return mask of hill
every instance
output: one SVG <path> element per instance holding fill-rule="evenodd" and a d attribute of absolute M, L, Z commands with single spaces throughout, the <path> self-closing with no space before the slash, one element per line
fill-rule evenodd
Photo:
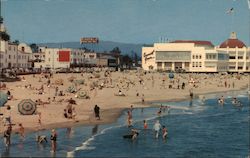
<path fill-rule="evenodd" d="M 70 42 L 52 43 L 41 43 L 36 45 L 41 46 L 46 46 L 50 48 L 75 48 L 73 49 L 79 48 L 83 48 L 85 47 L 91 50 L 93 50 L 97 52 L 108 52 L 112 50 L 113 48 L 117 47 L 121 50 L 122 54 L 131 54 L 131 52 L 136 52 L 137 54 L 137 55 L 141 56 L 141 49 L 143 45 L 144 44 L 132 44 L 116 42 L 108 41 L 99 41 L 99 43 L 97 44 L 85 44 L 81 45 L 80 42 Z"/>

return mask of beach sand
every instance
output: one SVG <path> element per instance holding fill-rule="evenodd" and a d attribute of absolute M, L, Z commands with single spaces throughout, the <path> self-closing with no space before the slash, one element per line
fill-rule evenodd
<path fill-rule="evenodd" d="M 146 75 L 142 72 L 136 71 L 116 72 L 112 72 L 110 77 L 105 77 L 104 72 L 97 73 L 101 76 L 97 79 L 92 73 L 84 73 L 53 74 L 50 87 L 47 87 L 47 80 L 44 75 L 36 74 L 35 77 L 32 75 L 24 75 L 26 81 L 10 82 L 6 82 L 7 89 L 1 90 L 5 92 L 10 91 L 13 96 L 13 99 L 8 101 L 5 106 L 0 108 L 0 113 L 3 113 L 2 120 L 7 114 L 11 116 L 14 125 L 12 130 L 17 131 L 19 122 L 23 124 L 26 133 L 32 131 L 55 128 L 81 125 L 100 124 L 113 122 L 119 117 L 123 109 L 128 108 L 132 105 L 135 107 L 143 107 L 150 106 L 150 102 L 157 101 L 172 101 L 188 99 L 191 88 L 194 94 L 195 95 L 209 93 L 245 89 L 249 83 L 249 75 L 243 75 L 238 76 L 234 75 L 220 75 L 216 74 L 212 75 L 204 74 L 175 74 L 173 88 L 169 89 L 170 81 L 167 73 L 147 73 Z M 37 112 L 41 114 L 41 126 L 38 122 L 38 115 L 21 115 L 18 111 L 18 103 L 23 99 L 31 99 L 34 101 L 38 99 L 42 101 L 48 101 L 48 96 L 52 100 L 54 96 L 56 86 L 66 94 L 65 96 L 56 96 L 56 102 L 50 102 L 50 104 L 40 105 L 37 106 Z M 84 90 L 89 95 L 90 99 L 80 99 L 75 97 L 76 94 L 66 92 L 66 90 L 69 86 L 74 84 L 67 79 L 71 77 L 78 79 L 84 79 L 85 81 L 84 85 L 77 85 L 77 89 Z M 66 100 L 71 98 L 76 100 L 77 105 L 73 105 L 76 109 L 76 122 L 71 119 L 64 118 L 63 114 L 64 110 L 68 104 Z M 93 109 L 96 104 L 101 108 L 100 112 L 101 120 L 95 120 Z M 40 88 L 43 83 L 44 87 L 44 94 L 38 96 L 36 88 Z M 3 121 L 0 120 L 0 133 L 2 134 L 5 128 Z M 55 80 L 62 79 L 64 84 L 62 85 L 55 85 Z M 101 89 L 97 88 L 91 91 L 91 85 L 105 86 Z M 115 96 L 120 89 L 126 96 Z M 6 109 L 7 105 L 11 105 L 11 112 Z M 181 86 L 184 81 L 185 85 L 185 90 L 181 89 Z M 32 88 L 24 88 L 27 84 L 31 84 Z M 195 84 L 189 83 L 189 81 L 198 81 Z M 225 82 L 227 82 L 227 87 L 225 87 Z M 142 103 L 142 99 L 144 99 L 145 103 Z M 141 85 L 139 80 L 142 80 Z M 166 82 L 163 84 L 163 79 Z M 94 81 L 98 84 L 93 84 Z M 180 89 L 177 89 L 178 84 Z M 137 92 L 139 96 L 136 95 Z"/>

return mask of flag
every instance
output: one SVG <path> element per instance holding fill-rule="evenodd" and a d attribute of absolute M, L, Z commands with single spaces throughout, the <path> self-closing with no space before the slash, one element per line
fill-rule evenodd
<path fill-rule="evenodd" d="M 247 0 L 248 4 L 248 7 L 250 11 L 250 0 Z"/>
<path fill-rule="evenodd" d="M 233 13 L 234 12 L 234 8 L 229 9 L 226 13 L 229 14 Z"/>

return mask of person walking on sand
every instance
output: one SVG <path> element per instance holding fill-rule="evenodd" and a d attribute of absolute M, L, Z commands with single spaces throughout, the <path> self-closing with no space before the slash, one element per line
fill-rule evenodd
<path fill-rule="evenodd" d="M 160 124 L 159 120 L 157 120 L 153 127 L 153 128 L 155 131 L 155 138 L 158 138 L 160 129 L 161 128 L 161 124 Z"/>
<path fill-rule="evenodd" d="M 57 134 L 55 130 L 56 129 L 52 129 L 51 134 L 50 141 L 51 139 L 51 152 L 55 152 L 56 150 L 56 144 L 57 138 Z"/>
<path fill-rule="evenodd" d="M 97 105 L 96 104 L 94 108 L 95 116 L 98 120 L 100 120 L 100 107 Z"/>

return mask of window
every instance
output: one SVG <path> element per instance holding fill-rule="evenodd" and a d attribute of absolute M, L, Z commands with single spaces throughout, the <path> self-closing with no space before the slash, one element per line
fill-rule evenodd
<path fill-rule="evenodd" d="M 196 59 L 198 59 L 198 55 L 196 55 Z"/>
<path fill-rule="evenodd" d="M 9 59 L 11 59 L 11 55 L 9 55 Z"/>
<path fill-rule="evenodd" d="M 193 59 L 195 59 L 195 55 L 193 55 Z"/>
<path fill-rule="evenodd" d="M 24 53 L 25 49 L 24 46 L 23 48 L 22 46 L 21 49 Z"/>
<path fill-rule="evenodd" d="M 238 66 L 238 70 L 243 70 L 243 66 Z"/>
<path fill-rule="evenodd" d="M 243 59 L 243 56 L 238 56 L 238 59 Z"/>
<path fill-rule="evenodd" d="M 11 48 L 11 47 L 9 46 L 8 48 L 10 52 Z"/>
<path fill-rule="evenodd" d="M 229 59 L 236 59 L 236 57 L 234 56 L 229 56 Z"/>
<path fill-rule="evenodd" d="M 195 62 L 192 62 L 192 67 L 195 67 Z"/>
<path fill-rule="evenodd" d="M 203 56 L 199 55 L 199 59 L 203 58 L 201 57 Z"/>
<path fill-rule="evenodd" d="M 50 62 L 50 58 L 48 58 L 49 63 Z"/>
<path fill-rule="evenodd" d="M 202 63 L 200 61 L 199 63 L 199 67 L 202 67 Z"/>

